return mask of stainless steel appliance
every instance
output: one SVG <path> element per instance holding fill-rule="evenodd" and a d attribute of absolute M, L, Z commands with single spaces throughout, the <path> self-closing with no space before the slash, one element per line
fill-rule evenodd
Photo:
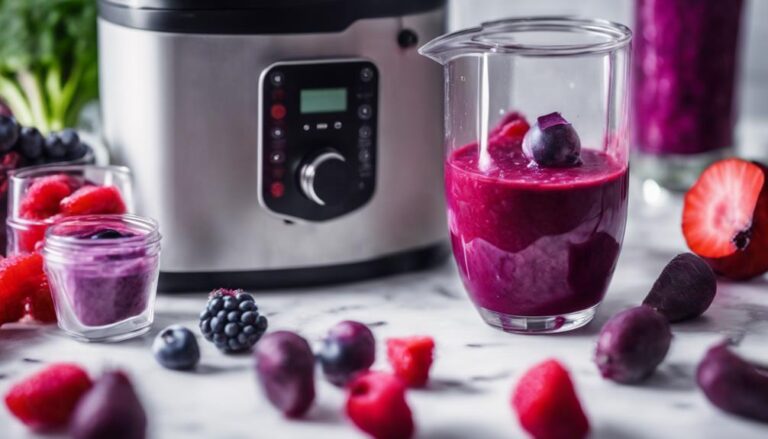
<path fill-rule="evenodd" d="M 428 266 L 444 256 L 446 235 L 441 182 L 442 158 L 442 77 L 440 69 L 416 53 L 416 46 L 445 32 L 445 0 L 100 0 L 99 37 L 101 94 L 104 137 L 118 163 L 129 165 L 135 174 L 140 212 L 159 220 L 165 244 L 161 266 L 161 290 L 206 289 L 221 286 L 278 287 L 344 281 Z"/>

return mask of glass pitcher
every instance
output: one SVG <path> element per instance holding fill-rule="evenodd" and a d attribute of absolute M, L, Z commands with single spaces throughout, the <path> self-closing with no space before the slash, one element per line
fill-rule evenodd
<path fill-rule="evenodd" d="M 453 251 L 462 281 L 485 322 L 507 332 L 540 333 L 568 331 L 589 323 L 606 292 L 620 251 L 627 215 L 629 122 L 628 117 L 628 83 L 631 31 L 625 26 L 607 21 L 565 17 L 539 17 L 502 20 L 440 37 L 423 46 L 419 52 L 445 66 L 445 187 Z"/>

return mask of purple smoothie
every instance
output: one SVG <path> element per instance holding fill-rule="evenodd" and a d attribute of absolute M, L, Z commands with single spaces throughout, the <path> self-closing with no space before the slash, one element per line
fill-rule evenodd
<path fill-rule="evenodd" d="M 462 280 L 476 305 L 491 311 L 516 316 L 547 316 L 560 315 L 588 309 L 602 300 L 615 267 L 623 237 L 627 214 L 628 168 L 602 152 L 583 149 L 581 153 L 582 165 L 568 168 L 542 168 L 532 165 L 517 147 L 492 144 L 490 148 L 491 167 L 481 171 L 478 167 L 478 146 L 473 144 L 453 151 L 447 159 L 445 177 L 449 224 L 454 254 Z"/>
<path fill-rule="evenodd" d="M 636 23 L 634 41 L 634 76 L 633 106 L 635 126 L 634 131 L 634 143 L 640 151 L 651 154 L 695 154 L 733 146 L 734 110 L 733 112 L 738 39 L 743 0 L 636 0 Z"/>

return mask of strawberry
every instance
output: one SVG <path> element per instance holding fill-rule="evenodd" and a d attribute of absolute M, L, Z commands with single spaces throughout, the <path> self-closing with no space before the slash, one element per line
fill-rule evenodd
<path fill-rule="evenodd" d="M 529 369 L 519 381 L 512 395 L 512 405 L 523 428 L 536 439 L 578 439 L 585 438 L 589 431 L 589 423 L 578 399 L 568 371 L 557 360 L 547 360 Z"/>
<path fill-rule="evenodd" d="M 502 126 L 500 133 L 504 138 L 518 142 L 522 142 L 523 139 L 530 127 L 526 120 L 522 118 L 511 121 Z"/>
<path fill-rule="evenodd" d="M 683 232 L 689 248 L 708 262 L 715 272 L 731 279 L 746 279 L 760 275 L 768 271 L 768 185 L 766 181 L 766 168 L 760 164 L 734 158 L 717 161 L 705 170 L 685 196 L 682 223 Z"/>
<path fill-rule="evenodd" d="M 28 300 L 27 306 L 29 315 L 36 320 L 42 323 L 53 323 L 57 321 L 55 309 L 49 284 L 46 276 L 44 274 L 40 279 L 38 287 L 32 292 Z"/>
<path fill-rule="evenodd" d="M 39 220 L 48 218 L 60 212 L 60 201 L 72 193 L 72 188 L 66 175 L 53 175 L 36 179 L 27 190 L 20 204 L 19 213 L 22 218 Z"/>
<path fill-rule="evenodd" d="M 346 414 L 356 426 L 376 439 L 407 439 L 412 437 L 414 433 L 414 425 L 411 411 L 406 401 L 405 396 L 406 387 L 400 379 L 392 375 L 379 372 L 369 372 L 355 377 L 348 387 L 348 397 L 346 405 Z"/>
<path fill-rule="evenodd" d="M 42 322 L 52 322 L 56 319 L 46 275 L 43 271 L 43 263 L 41 254 L 20 254 L 0 261 L 0 324 L 18 321 L 24 314 L 25 307 L 28 307 L 32 317 Z"/>
<path fill-rule="evenodd" d="M 119 190 L 113 186 L 84 186 L 60 202 L 61 212 L 67 215 L 110 214 L 122 214 L 126 212 L 126 207 Z"/>
<path fill-rule="evenodd" d="M 66 426 L 79 400 L 92 387 L 92 381 L 84 370 L 75 364 L 63 363 L 54 364 L 39 372 L 15 384 L 5 396 L 5 403 L 12 414 L 29 427 L 36 430 L 48 430 Z"/>
<path fill-rule="evenodd" d="M 414 336 L 405 338 L 395 338 L 387 340 L 387 356 L 396 376 L 400 378 L 410 387 L 424 387 L 428 381 L 429 371 L 433 361 L 433 352 L 435 345 L 434 340 L 428 336 Z"/>

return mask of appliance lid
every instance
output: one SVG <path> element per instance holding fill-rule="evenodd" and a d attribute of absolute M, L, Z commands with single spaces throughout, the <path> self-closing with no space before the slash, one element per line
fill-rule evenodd
<path fill-rule="evenodd" d="M 444 8 L 447 0 L 99 0 L 99 16 L 106 21 L 132 28 L 162 32 L 218 34 L 283 34 L 337 32 L 345 29 L 355 21 L 368 18 L 395 17 L 431 11 Z"/>

